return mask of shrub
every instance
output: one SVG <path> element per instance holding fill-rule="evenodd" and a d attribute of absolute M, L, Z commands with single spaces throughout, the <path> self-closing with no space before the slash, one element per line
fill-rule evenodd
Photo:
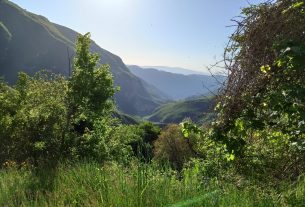
<path fill-rule="evenodd" d="M 214 125 L 212 139 L 217 140 L 225 144 L 229 150 L 236 155 L 239 169 L 243 171 L 255 171 L 266 172 L 276 178 L 295 178 L 304 172 L 305 150 L 304 136 L 305 132 L 304 86 L 305 78 L 304 74 L 305 52 L 304 32 L 305 28 L 304 13 L 305 8 L 304 1 L 278 0 L 244 8 L 241 19 L 237 20 L 238 26 L 230 41 L 225 53 L 226 68 L 229 72 L 228 82 L 221 95 L 217 107 L 219 114 L 218 118 Z"/>
<path fill-rule="evenodd" d="M 151 161 L 153 157 L 153 142 L 157 139 L 161 129 L 157 126 L 149 122 L 143 122 L 138 125 L 120 125 L 113 128 L 111 133 L 109 133 L 108 143 L 110 146 L 110 153 L 112 158 L 119 161 L 126 163 L 133 157 L 135 157 L 142 161 L 147 162 Z"/>
<path fill-rule="evenodd" d="M 153 157 L 153 142 L 158 138 L 158 134 L 159 136 L 161 131 L 159 127 L 150 122 L 142 122 L 137 126 L 139 135 L 142 139 L 138 139 L 131 142 L 130 143 L 135 154 L 135 155 L 143 161 L 150 161 Z"/>
<path fill-rule="evenodd" d="M 76 54 L 73 75 L 69 80 L 59 75 L 51 74 L 45 71 L 37 73 L 33 78 L 24 73 L 20 73 L 17 85 L 12 88 L 0 80 L 0 162 L 2 163 L 6 160 L 13 160 L 19 162 L 27 160 L 35 164 L 55 162 L 62 158 L 91 158 L 99 160 L 105 159 L 108 155 L 105 146 L 105 142 L 106 136 L 109 130 L 110 120 L 110 113 L 113 108 L 113 104 L 112 97 L 116 90 L 114 89 L 112 76 L 107 65 L 98 65 L 99 59 L 97 55 L 89 53 L 90 39 L 90 35 L 87 34 L 78 38 Z"/>
<path fill-rule="evenodd" d="M 154 159 L 160 162 L 169 162 L 172 166 L 173 167 L 177 169 L 182 169 L 184 163 L 188 161 L 193 157 L 195 156 L 194 152 L 188 140 L 188 139 L 192 139 L 190 137 L 186 139 L 183 135 L 181 131 L 180 127 L 181 126 L 172 124 L 173 125 L 168 125 L 165 129 L 161 131 L 161 133 L 156 141 L 155 140 L 154 147 Z"/>
<path fill-rule="evenodd" d="M 45 160 L 49 159 L 51 160 L 58 159 L 62 149 L 61 145 L 63 139 L 66 109 L 65 102 L 67 84 L 63 77 L 55 75 L 50 75 L 45 72 L 42 72 L 35 75 L 35 77 L 30 77 L 23 73 L 20 73 L 17 85 L 13 88 L 1 83 L 0 96 L 0 140 L 1 161 L 12 159 L 20 162 L 26 159 L 37 162 L 42 159 Z"/>

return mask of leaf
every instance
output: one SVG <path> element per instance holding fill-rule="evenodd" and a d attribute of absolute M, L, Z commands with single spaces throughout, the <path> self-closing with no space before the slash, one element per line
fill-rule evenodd
<path fill-rule="evenodd" d="M 182 131 L 184 137 L 187 138 L 189 137 L 189 133 L 187 129 L 183 128 Z"/>
<path fill-rule="evenodd" d="M 304 2 L 297 2 L 290 7 L 295 9 L 296 8 L 302 7 L 300 6 L 304 5 Z"/>
<path fill-rule="evenodd" d="M 234 151 L 231 152 L 233 153 L 227 153 L 225 156 L 228 162 L 229 161 L 233 161 L 235 158 Z"/>
<path fill-rule="evenodd" d="M 271 67 L 268 65 L 264 65 L 262 66 L 261 66 L 260 70 L 262 71 L 260 72 L 267 73 L 271 70 Z"/>

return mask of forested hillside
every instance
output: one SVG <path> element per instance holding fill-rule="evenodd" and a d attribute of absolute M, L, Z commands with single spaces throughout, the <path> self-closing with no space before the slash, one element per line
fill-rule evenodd
<path fill-rule="evenodd" d="M 75 41 L 78 33 L 66 27 L 51 23 L 45 17 L 31 13 L 19 7 L 13 3 L 7 0 L 2 0 L 0 3 L 0 41 L 1 45 L 0 52 L 1 56 L 0 61 L 0 76 L 4 76 L 5 80 L 11 83 L 15 83 L 17 79 L 17 72 L 22 71 L 32 75 L 42 69 L 46 69 L 52 72 L 69 76 L 69 70 L 72 70 L 72 65 L 69 66 L 69 58 L 71 62 L 75 53 Z M 157 107 L 168 99 L 158 90 L 132 74 L 119 57 L 101 48 L 93 41 L 90 50 L 97 53 L 101 56 L 101 63 L 106 63 L 110 65 L 111 71 L 114 76 L 115 84 L 122 88 L 115 96 L 119 108 L 125 113 L 139 115 L 144 115 L 152 112 Z"/>

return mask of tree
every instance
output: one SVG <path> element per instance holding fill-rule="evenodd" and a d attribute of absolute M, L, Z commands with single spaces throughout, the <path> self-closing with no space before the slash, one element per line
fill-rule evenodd
<path fill-rule="evenodd" d="M 79 35 L 77 42 L 76 52 L 76 56 L 74 60 L 74 67 L 72 77 L 69 81 L 69 89 L 68 96 L 70 111 L 70 116 L 74 119 L 74 123 L 78 124 L 83 121 L 92 123 L 98 118 L 109 113 L 113 106 L 111 99 L 114 94 L 116 90 L 113 86 L 113 78 L 108 65 L 99 65 L 99 55 L 90 53 L 89 49 L 91 40 L 90 39 L 90 34 L 88 33 L 83 36 Z"/>
<path fill-rule="evenodd" d="M 73 73 L 68 85 L 68 91 L 67 104 L 69 108 L 67 116 L 67 131 L 73 131 L 74 133 L 70 135 L 68 145 L 75 145 L 71 150 L 79 156 L 84 157 L 92 156 L 101 158 L 102 152 L 105 136 L 110 118 L 109 116 L 114 106 L 112 98 L 117 89 L 113 85 L 113 78 L 108 65 L 99 65 L 99 56 L 96 54 L 90 53 L 90 34 L 88 33 L 83 36 L 79 35 L 77 42 Z"/>
<path fill-rule="evenodd" d="M 62 76 L 49 73 L 45 71 L 39 72 L 33 78 L 24 73 L 20 73 L 17 84 L 12 88 L 2 81 L 0 81 L 0 163 L 10 159 L 19 162 L 27 160 L 37 165 L 41 163 L 56 163 L 60 159 L 75 157 L 78 158 L 88 157 L 101 160 L 107 156 L 105 152 L 105 137 L 109 130 L 109 124 L 111 120 L 110 113 L 113 107 L 113 103 L 111 99 L 116 90 L 113 86 L 113 79 L 108 66 L 98 64 L 99 59 L 97 55 L 89 53 L 90 39 L 90 34 L 78 37 L 76 56 L 74 62 L 74 69 L 72 78 L 68 80 Z"/>

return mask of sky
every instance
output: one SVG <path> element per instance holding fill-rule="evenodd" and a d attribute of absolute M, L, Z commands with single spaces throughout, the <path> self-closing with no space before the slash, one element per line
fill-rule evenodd
<path fill-rule="evenodd" d="M 223 50 L 228 38 L 235 28 L 227 27 L 235 23 L 230 20 L 240 14 L 241 9 L 250 3 L 256 4 L 263 0 L 45 0 L 41 1 L 33 0 L 11 0 L 28 11 L 47 17 L 51 21 L 70 28 L 83 34 L 89 32 L 93 40 L 103 48 L 121 57 L 125 64 L 131 64 L 143 66 L 164 66 L 181 67 L 204 72 L 206 67 L 214 63 L 222 58 Z"/>

